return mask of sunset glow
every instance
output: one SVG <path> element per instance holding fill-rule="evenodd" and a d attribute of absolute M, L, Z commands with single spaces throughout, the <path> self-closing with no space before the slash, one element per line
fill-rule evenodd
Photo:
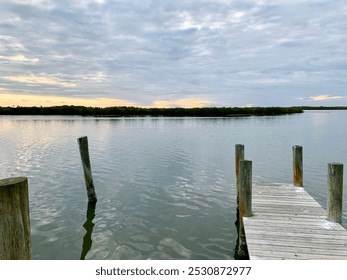
<path fill-rule="evenodd" d="M 288 0 L 278 1 L 239 0 L 231 1 L 165 1 L 83 0 L 73 1 L 43 0 L 1 0 L 0 5 L 0 106 L 45 106 L 69 104 L 91 106 L 186 107 L 236 107 L 257 106 L 347 106 L 347 74 L 346 43 L 347 5 L 342 1 L 292 1 Z"/>

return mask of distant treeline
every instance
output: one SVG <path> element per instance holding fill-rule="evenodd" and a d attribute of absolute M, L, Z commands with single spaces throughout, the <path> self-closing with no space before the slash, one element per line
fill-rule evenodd
<path fill-rule="evenodd" d="M 304 110 L 347 110 L 347 106 L 302 106 L 299 108 L 302 108 Z"/>
<path fill-rule="evenodd" d="M 102 116 L 106 117 L 111 116 L 183 116 L 210 117 L 226 117 L 252 115 L 261 116 L 283 115 L 284 114 L 302 113 L 303 109 L 299 107 L 251 107 L 247 108 L 233 107 L 214 107 L 192 108 L 152 108 L 130 107 L 123 106 L 102 108 L 96 107 L 72 106 L 35 107 L 21 107 L 0 107 L 0 115 L 69 115 L 92 116 Z"/>

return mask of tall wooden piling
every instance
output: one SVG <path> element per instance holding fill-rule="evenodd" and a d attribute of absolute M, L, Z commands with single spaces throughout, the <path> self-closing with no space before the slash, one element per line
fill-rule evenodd
<path fill-rule="evenodd" d="M 252 217 L 252 161 L 246 160 L 239 160 L 239 202 L 238 200 L 239 207 L 239 213 L 238 222 L 239 220 L 238 230 L 237 255 L 238 259 L 247 259 L 249 258 L 246 240 L 245 234 L 244 227 L 243 217 Z"/>
<path fill-rule="evenodd" d="M 332 222 L 342 223 L 342 212 L 343 190 L 343 164 L 339 163 L 328 163 L 328 196 L 327 215 L 327 219 Z"/>
<path fill-rule="evenodd" d="M 32 258 L 31 245 L 31 235 L 30 226 L 29 207 L 28 184 L 28 179 L 25 177 L 17 177 L 0 180 L 0 260 L 28 260 Z"/>
<path fill-rule="evenodd" d="M 293 157 L 293 185 L 299 187 L 303 187 L 303 150 L 302 146 L 296 145 L 292 147 Z"/>
<path fill-rule="evenodd" d="M 240 180 L 239 175 L 239 166 L 240 160 L 244 160 L 244 145 L 240 144 L 236 144 L 235 147 L 235 165 L 236 183 L 237 201 L 237 206 L 238 208 L 239 192 L 239 184 Z"/>
<path fill-rule="evenodd" d="M 92 175 L 88 145 L 88 138 L 86 136 L 78 138 L 78 140 L 79 148 L 81 157 L 84 174 L 85 181 L 87 192 L 88 199 L 89 203 L 96 203 L 97 201 Z"/>
<path fill-rule="evenodd" d="M 252 161 L 246 160 L 240 160 L 239 166 L 240 170 L 240 181 L 239 204 L 240 216 L 243 217 L 248 217 L 252 216 Z"/>

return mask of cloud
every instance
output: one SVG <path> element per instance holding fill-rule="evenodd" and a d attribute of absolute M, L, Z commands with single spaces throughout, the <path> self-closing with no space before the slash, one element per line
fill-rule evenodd
<path fill-rule="evenodd" d="M 3 77 L 3 79 L 11 81 L 29 84 L 51 85 L 55 86 L 70 87 L 74 87 L 78 86 L 74 83 L 66 82 L 58 78 L 45 76 L 43 75 L 38 76 L 36 75 L 29 75 L 25 76 L 7 76 Z"/>
<path fill-rule="evenodd" d="M 55 1 L 53 0 L 11 0 L 12 2 L 12 3 L 24 6 L 32 6 L 45 10 L 50 10 L 55 8 Z"/>
<path fill-rule="evenodd" d="M 188 99 L 167 100 L 155 100 L 151 106 L 148 107 L 170 108 L 175 107 L 189 108 L 200 107 L 204 107 L 211 106 L 212 102 L 210 100 L 206 99 L 190 98 L 186 98 Z"/>
<path fill-rule="evenodd" d="M 319 95 L 317 96 L 312 96 L 308 99 L 311 101 L 326 101 L 335 100 L 346 99 L 347 97 L 345 96 L 339 96 L 323 95 Z"/>
<path fill-rule="evenodd" d="M 178 100 L 210 100 L 221 106 L 242 106 L 246 104 L 265 105 L 296 105 L 321 92 L 333 92 L 335 96 L 344 96 L 347 85 L 347 48 L 345 31 L 347 6 L 343 1 L 313 0 L 280 1 L 266 0 L 200 0 L 180 1 L 150 0 L 136 1 L 116 0 L 112 1 L 100 0 L 2 0 L 0 4 L 1 13 L 0 26 L 0 86 L 11 92 L 29 94 L 34 86 L 37 94 L 43 96 L 77 97 L 82 95 L 86 98 L 111 98 L 128 101 L 143 106 L 159 105 L 172 106 Z M 347 105 L 347 99 L 337 97 L 334 102 Z M 324 98 L 321 103 L 332 101 Z"/>
<path fill-rule="evenodd" d="M 16 54 L 18 55 L 8 56 L 0 56 L 0 60 L 6 60 L 11 62 L 24 63 L 32 63 L 34 64 L 39 62 L 39 59 L 37 58 L 27 58 L 25 55 L 21 54 Z"/>

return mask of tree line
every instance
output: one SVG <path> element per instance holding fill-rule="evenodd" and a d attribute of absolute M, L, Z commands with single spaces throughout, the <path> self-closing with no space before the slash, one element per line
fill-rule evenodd
<path fill-rule="evenodd" d="M 236 107 L 213 107 L 191 108 L 147 108 L 122 106 L 101 108 L 97 107 L 73 106 L 64 105 L 62 106 L 40 107 L 23 107 L 19 106 L 15 107 L 0 107 L 0 115 L 68 115 L 91 116 L 103 116 L 107 117 L 112 116 L 179 116 L 186 117 L 184 116 L 207 117 L 226 117 L 252 115 L 259 116 L 267 116 L 289 114 L 298 113 L 302 113 L 303 109 L 299 107 L 248 107 L 244 108 Z"/>

